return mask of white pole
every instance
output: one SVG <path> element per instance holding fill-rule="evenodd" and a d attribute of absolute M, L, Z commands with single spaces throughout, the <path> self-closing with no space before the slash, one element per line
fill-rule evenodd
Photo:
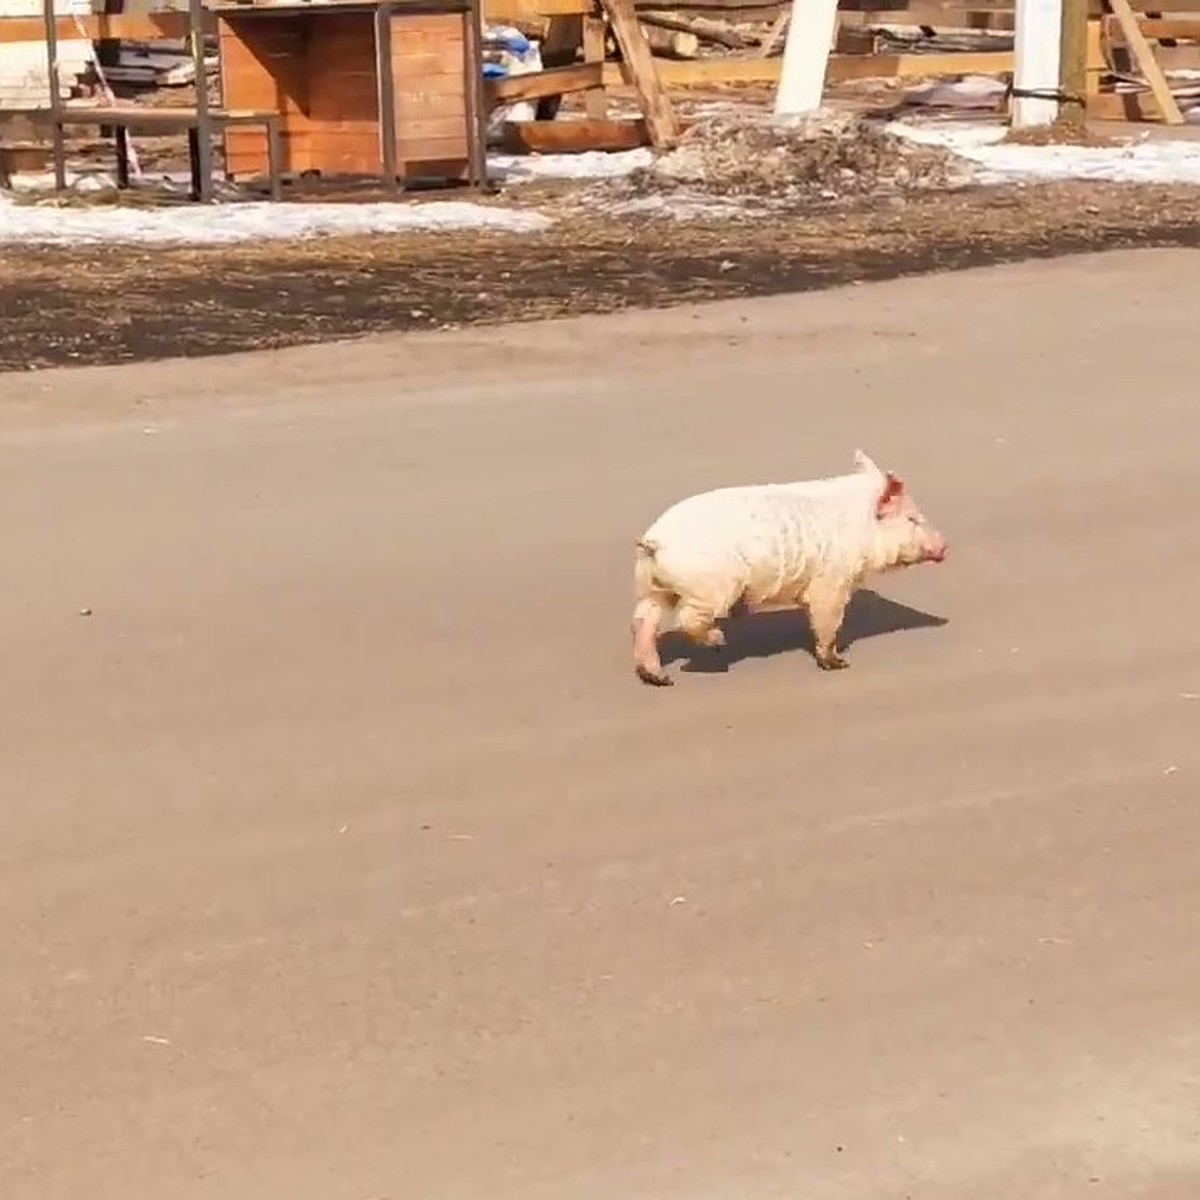
<path fill-rule="evenodd" d="M 1059 104 L 1053 96 L 1059 88 L 1061 0 L 1016 0 L 1015 17 L 1013 96 L 1011 106 L 1010 124 L 1014 128 L 1026 128 L 1051 124 L 1057 119 Z M 1046 93 L 1046 98 L 1020 94 L 1029 91 Z"/>
<path fill-rule="evenodd" d="M 797 116 L 820 109 L 829 57 L 836 31 L 838 0 L 792 0 L 792 8 L 775 103 L 775 115 L 780 116 Z"/>

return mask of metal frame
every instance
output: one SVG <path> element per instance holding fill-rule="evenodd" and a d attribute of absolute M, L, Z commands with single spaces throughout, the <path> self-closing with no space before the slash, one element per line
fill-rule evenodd
<path fill-rule="evenodd" d="M 468 184 L 478 190 L 486 190 L 488 185 L 486 146 L 487 136 L 487 109 L 482 71 L 482 0 L 469 0 L 463 13 L 464 31 L 464 68 L 468 127 Z"/>
<path fill-rule="evenodd" d="M 189 0 L 189 35 L 194 63 L 197 123 L 189 131 L 189 150 L 201 202 L 210 202 L 213 194 L 212 165 L 212 125 L 209 114 L 208 88 L 204 52 L 204 0 Z"/>
<path fill-rule="evenodd" d="M 376 72 L 381 160 L 381 169 L 384 185 L 390 191 L 396 192 L 400 186 L 397 174 L 396 143 L 395 85 L 393 67 L 391 27 L 392 4 L 384 2 L 375 7 L 373 15 L 376 57 Z"/>
<path fill-rule="evenodd" d="M 61 192 L 66 189 L 66 172 L 64 131 L 60 120 L 62 109 L 58 54 L 57 19 L 54 9 L 54 0 L 43 0 L 43 17 L 45 33 L 47 65 L 50 94 L 50 109 L 54 119 L 52 134 L 53 140 L 53 155 L 56 191 Z"/>

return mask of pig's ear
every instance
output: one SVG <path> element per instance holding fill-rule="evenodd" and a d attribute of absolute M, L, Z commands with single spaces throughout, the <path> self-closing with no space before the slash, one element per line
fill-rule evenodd
<path fill-rule="evenodd" d="M 904 492 L 904 481 L 891 472 L 887 472 L 884 477 L 884 483 L 876 502 L 876 517 L 883 518 L 890 515 L 896 511 L 899 502 Z"/>
<path fill-rule="evenodd" d="M 856 449 L 854 453 L 854 460 L 859 471 L 871 473 L 882 476 L 884 474 L 871 458 L 861 449 Z"/>

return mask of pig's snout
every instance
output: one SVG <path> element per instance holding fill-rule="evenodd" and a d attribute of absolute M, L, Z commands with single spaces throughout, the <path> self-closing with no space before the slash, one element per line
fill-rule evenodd
<path fill-rule="evenodd" d="M 945 538 L 939 534 L 930 532 L 926 537 L 924 557 L 928 562 L 940 563 L 944 562 L 948 556 L 948 544 Z"/>

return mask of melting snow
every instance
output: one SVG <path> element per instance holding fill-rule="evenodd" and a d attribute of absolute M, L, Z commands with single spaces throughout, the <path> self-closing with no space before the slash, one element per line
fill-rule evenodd
<path fill-rule="evenodd" d="M 977 175 L 981 182 L 1003 183 L 1019 180 L 1058 180 L 1077 179 L 1117 182 L 1200 184 L 1200 140 L 1175 140 L 1143 138 L 1126 143 L 1106 146 L 1004 144 L 1007 126 L 950 124 L 912 125 L 897 121 L 887 126 L 891 132 L 915 141 L 948 148 L 981 168 Z"/>
<path fill-rule="evenodd" d="M 166 244 L 224 244 L 267 239 L 305 239 L 319 236 L 478 229 L 487 229 L 519 233 L 538 233 L 550 227 L 553 219 L 539 212 L 454 201 L 420 203 L 290 203 L 250 202 L 158 208 L 114 206 L 62 207 L 50 204 L 16 204 L 0 195 L 0 242 L 59 243 L 132 242 Z"/>

